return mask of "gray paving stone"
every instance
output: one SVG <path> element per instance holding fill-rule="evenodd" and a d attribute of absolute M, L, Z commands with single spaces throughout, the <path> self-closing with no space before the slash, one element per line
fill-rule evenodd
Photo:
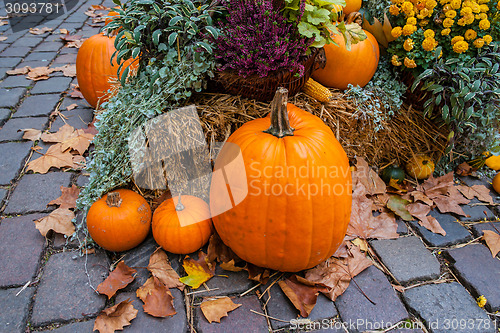
<path fill-rule="evenodd" d="M 39 61 L 37 60 L 45 61 L 47 62 L 47 66 L 57 55 L 57 51 L 52 51 L 50 52 L 34 52 L 30 53 L 27 57 L 24 58 L 24 61 Z"/>
<path fill-rule="evenodd" d="M 78 252 L 65 252 L 52 255 L 45 266 L 40 284 L 37 291 L 37 295 L 34 303 L 32 317 L 32 322 L 36 327 L 54 321 L 62 322 L 74 319 L 82 319 L 94 316 L 104 308 L 106 296 L 98 295 L 89 285 L 89 278 L 91 283 L 95 287 L 103 281 L 108 272 L 109 263 L 106 255 L 102 252 L 91 255 L 80 257 Z M 90 278 L 86 275 L 85 265 L 87 269 Z"/>
<path fill-rule="evenodd" d="M 2 67 L 14 68 L 24 59 L 20 57 L 8 57 L 6 58 L 1 58 L 0 62 Z"/>
<path fill-rule="evenodd" d="M 44 130 L 48 122 L 48 117 L 30 117 L 28 118 L 12 118 L 6 122 L 2 128 L 0 128 L 0 141 L 15 141 L 22 140 L 24 133 L 19 129 L 26 129 L 31 128 L 40 130 Z"/>
<path fill-rule="evenodd" d="M 23 333 L 26 331 L 26 327 L 29 309 L 29 305 L 35 288 L 29 287 L 22 292 L 16 297 L 19 288 L 0 290 L 0 307 L 3 311 L 0 311 L 0 332 L 11 333 Z"/>
<path fill-rule="evenodd" d="M 43 60 L 32 60 L 28 61 L 25 61 L 21 63 L 18 67 L 23 66 L 27 66 L 31 68 L 43 67 L 47 67 L 48 66 L 48 62 Z M 55 74 L 51 74 L 52 77 Z"/>
<path fill-rule="evenodd" d="M 74 109 L 69 111 L 65 111 L 61 112 L 64 118 L 58 116 L 51 125 L 50 132 L 58 132 L 59 128 L 66 124 L 70 125 L 76 129 L 82 129 L 87 128 L 89 123 L 92 122 L 93 116 L 93 109 Z"/>
<path fill-rule="evenodd" d="M 128 299 L 132 300 L 134 308 L 138 310 L 137 316 L 131 323 L 131 324 L 123 329 L 124 332 L 137 333 L 144 333 L 147 327 L 147 333 L 160 333 L 165 332 L 168 327 L 168 332 L 180 332 L 178 333 L 186 332 L 187 328 L 187 319 L 185 307 L 184 296 L 182 292 L 177 289 L 171 289 L 172 296 L 174 297 L 174 307 L 177 313 L 171 317 L 163 318 L 157 318 L 149 315 L 144 312 L 142 307 L 143 303 L 136 295 L 135 291 L 133 292 L 128 292 L 120 293 L 116 296 L 116 300 L 115 304 Z"/>
<path fill-rule="evenodd" d="M 453 266 L 457 272 L 464 284 L 472 290 L 472 294 L 476 296 L 484 295 L 488 301 L 487 305 L 491 312 L 500 310 L 500 290 L 499 286 L 500 276 L 500 260 L 493 258 L 489 249 L 485 246 L 481 244 L 472 244 L 465 247 L 449 250 L 448 253 L 454 261 Z"/>
<path fill-rule="evenodd" d="M 238 327 L 237 331 L 241 333 L 268 332 L 268 328 L 266 320 L 263 316 L 258 315 L 251 312 L 251 309 L 260 313 L 262 313 L 262 308 L 257 296 L 251 295 L 233 299 L 233 302 L 237 304 L 242 304 L 243 305 L 229 313 L 228 317 L 223 317 L 220 323 L 209 323 L 203 315 L 199 307 L 196 307 L 195 314 L 196 312 L 196 320 L 198 328 L 198 332 L 202 333 L 219 332 L 233 332 L 235 327 Z"/>
<path fill-rule="evenodd" d="M 0 267 L 3 267 L 0 271 L 0 286 L 3 287 L 19 285 L 23 285 L 34 278 L 37 272 L 40 258 L 45 248 L 45 239 L 35 227 L 34 220 L 38 219 L 44 216 L 43 214 L 33 214 L 11 218 L 7 218 L 1 221 L 0 228 Z"/>
<path fill-rule="evenodd" d="M 464 211 L 468 216 L 461 216 L 459 217 L 461 221 L 479 221 L 485 219 L 493 219 L 495 216 L 491 210 L 487 207 L 483 205 L 473 206 L 471 206 L 471 204 L 478 203 L 480 203 L 479 199 L 473 198 L 468 205 L 463 205 L 462 207 Z"/>
<path fill-rule="evenodd" d="M 1 54 L 0 52 L 0 57 L 23 57 L 27 55 L 31 50 L 31 47 L 25 47 L 27 46 L 19 47 L 12 47 L 12 46 L 5 49 Z"/>
<path fill-rule="evenodd" d="M 432 284 L 416 287 L 405 291 L 404 296 L 408 305 L 422 317 L 428 329 L 435 333 L 467 332 L 474 333 L 491 333 L 495 332 L 493 324 L 485 312 L 478 306 L 476 302 L 459 283 L 454 282 L 452 283 Z M 464 324 L 465 328 L 461 330 L 460 323 Z"/>
<path fill-rule="evenodd" d="M 16 106 L 19 102 L 26 92 L 26 88 L 14 88 L 8 89 L 2 88 L 4 89 L 0 89 L 0 107 L 8 107 L 8 108 Z"/>
<path fill-rule="evenodd" d="M 267 302 L 267 307 L 268 315 L 272 317 L 287 321 L 288 322 L 283 322 L 271 319 L 270 319 L 272 327 L 276 330 L 287 327 L 293 326 L 293 322 L 289 322 L 296 319 L 299 317 L 299 312 L 283 292 L 276 282 L 262 298 L 265 304 Z M 321 293 L 318 297 L 317 302 L 308 319 L 312 321 L 320 321 L 323 319 L 332 318 L 338 315 L 338 313 L 334 303 L 323 295 Z M 262 292 L 266 290 L 271 281 L 268 284 L 260 287 L 261 291 Z"/>
<path fill-rule="evenodd" d="M 439 247 L 452 245 L 470 240 L 472 236 L 469 231 L 458 222 L 456 217 L 450 214 L 442 214 L 436 209 L 432 209 L 429 215 L 435 217 L 446 232 L 446 236 L 434 233 L 419 225 L 417 221 L 410 221 L 411 224 L 430 246 Z"/>
<path fill-rule="evenodd" d="M 10 109 L 0 108 L 0 125 L 1 125 L 7 121 L 10 117 L 11 111 Z"/>
<path fill-rule="evenodd" d="M 37 37 L 33 37 L 29 38 L 25 37 L 17 40 L 10 46 L 13 47 L 30 47 L 30 48 L 34 47 L 43 41 L 43 38 Z"/>
<path fill-rule="evenodd" d="M 203 296 L 209 296 L 226 295 L 239 294 L 253 287 L 256 283 L 248 279 L 248 272 L 246 271 L 235 272 L 227 271 L 223 270 L 220 266 L 216 266 L 215 276 L 206 282 L 207 286 L 211 289 L 219 289 L 204 293 L 203 292 Z M 225 275 L 229 277 L 220 276 L 217 275 Z"/>
<path fill-rule="evenodd" d="M 71 173 L 59 172 L 50 172 L 46 174 L 26 174 L 22 177 L 14 191 L 4 212 L 6 214 L 12 214 L 16 213 L 23 214 L 30 212 L 39 212 L 51 210 L 50 208 L 47 208 L 47 203 L 61 195 L 60 186 L 69 186 Z"/>
<path fill-rule="evenodd" d="M 406 283 L 411 281 L 431 279 L 439 276 L 440 270 L 440 266 L 438 261 L 425 247 L 421 240 L 414 236 L 409 236 L 396 239 L 386 240 L 375 240 L 370 243 L 382 260 L 397 280 L 401 283 Z"/>
<path fill-rule="evenodd" d="M 335 300 L 341 319 L 348 324 L 349 331 L 354 332 L 361 332 L 367 330 L 378 330 L 388 328 L 400 321 L 409 317 L 409 316 L 404 306 L 384 274 L 374 266 L 371 266 L 354 278 L 356 284 L 351 282 L 345 292 Z M 358 290 L 361 289 L 375 304 L 370 303 L 366 297 Z M 353 328 L 351 323 L 354 323 Z"/>
<path fill-rule="evenodd" d="M 325 320 L 317 322 L 303 323 L 297 322 L 290 327 L 292 330 L 296 330 L 301 333 L 309 332 L 314 333 L 345 333 L 347 332 L 345 328 L 344 329 L 342 321 L 329 319 L 330 320 Z"/>
<path fill-rule="evenodd" d="M 398 218 L 396 220 L 397 225 L 397 229 L 396 232 L 401 235 L 405 235 L 409 233 L 409 231 L 408 227 L 404 221 L 402 219 Z"/>
<path fill-rule="evenodd" d="M 42 331 L 40 332 L 49 333 L 86 333 L 93 332 L 94 322 L 94 320 L 88 320 L 90 321 L 72 323 L 70 324 L 64 325 L 52 330 L 52 329 Z"/>
<path fill-rule="evenodd" d="M 30 96 L 26 98 L 18 109 L 13 115 L 12 117 L 15 117 L 40 116 L 44 115 L 47 116 L 53 111 L 60 97 L 59 94 L 49 94 L 45 95 L 40 95 Z"/>
<path fill-rule="evenodd" d="M 72 79 L 68 77 L 54 77 L 47 80 L 37 81 L 30 93 L 33 95 L 37 94 L 56 93 L 60 93 L 67 90 Z"/>
<path fill-rule="evenodd" d="M 479 223 L 472 225 L 472 229 L 475 236 L 478 237 L 483 235 L 483 231 L 485 230 L 489 230 L 497 232 L 500 231 L 500 222 L 488 222 L 486 223 Z"/>
<path fill-rule="evenodd" d="M 83 99 L 77 98 L 72 98 L 66 95 L 62 102 L 60 108 L 60 110 L 67 110 L 67 107 L 73 104 L 77 104 L 76 110 L 77 109 L 83 108 L 87 108 L 91 109 L 92 108 L 88 107 L 88 103 Z M 72 83 L 74 84 L 78 84 L 78 83 L 75 77 Z"/>
<path fill-rule="evenodd" d="M 68 64 L 72 64 L 76 63 L 76 54 L 64 54 L 62 55 L 58 55 L 60 56 L 56 57 L 53 63 L 56 64 L 61 65 Z"/>
<path fill-rule="evenodd" d="M 6 72 L 11 69 L 7 68 L 0 68 L 0 79 L 4 79 L 7 75 Z"/>
<path fill-rule="evenodd" d="M 63 47 L 59 52 L 59 54 L 76 54 L 78 53 L 78 49 L 76 48 Z M 91 34 L 89 37 L 92 36 Z"/>
<path fill-rule="evenodd" d="M 80 187 L 82 187 L 86 186 L 89 181 L 89 176 L 83 175 L 79 175 L 76 181 L 76 185 Z"/>
<path fill-rule="evenodd" d="M 54 51 L 58 51 L 64 45 L 62 41 L 59 39 L 60 40 L 52 41 L 47 41 L 43 43 L 42 43 L 32 50 L 35 52 Z"/>
<path fill-rule="evenodd" d="M 1 208 L 3 204 L 6 199 L 8 191 L 7 190 L 7 189 L 0 188 L 0 206 Z"/>
<path fill-rule="evenodd" d="M 21 75 L 17 75 L 13 76 L 9 76 L 4 80 L 0 83 L 0 87 L 3 88 L 27 87 L 32 85 L 33 81 L 26 78 L 25 76 Z"/>
<path fill-rule="evenodd" d="M 31 142 L 13 142 L 11 143 L 0 143 L 0 156 L 9 156 L 9 158 L 0 158 L 0 185 L 6 185 L 10 183 L 18 174 L 23 165 L 24 161 L 28 155 L 32 145 Z"/>

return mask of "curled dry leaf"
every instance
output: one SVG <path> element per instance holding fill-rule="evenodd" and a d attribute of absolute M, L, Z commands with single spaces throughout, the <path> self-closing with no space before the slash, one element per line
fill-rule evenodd
<path fill-rule="evenodd" d="M 474 185 L 470 187 L 465 185 L 458 185 L 457 188 L 466 198 L 470 200 L 474 198 L 475 197 L 481 201 L 491 204 L 494 204 L 493 199 L 490 194 L 490 191 L 486 186 L 482 185 Z"/>
<path fill-rule="evenodd" d="M 149 263 L 147 269 L 151 272 L 153 276 L 157 278 L 164 284 L 169 288 L 177 288 L 184 291 L 184 284 L 179 280 L 179 276 L 175 270 L 170 265 L 168 257 L 165 251 L 160 248 L 158 248 L 150 257 Z"/>
<path fill-rule="evenodd" d="M 410 214 L 415 217 L 419 220 L 419 224 L 432 232 L 440 234 L 444 236 L 446 235 L 446 231 L 442 228 L 439 222 L 432 216 L 428 215 L 431 209 L 428 205 L 423 204 L 419 202 L 408 204 L 407 208 Z"/>
<path fill-rule="evenodd" d="M 49 78 L 49 76 L 54 70 L 50 68 L 47 66 L 41 66 L 43 67 L 30 68 L 30 69 L 26 77 L 34 81 L 44 80 Z"/>
<path fill-rule="evenodd" d="M 317 283 L 309 281 L 297 275 L 292 275 L 292 276 L 284 280 L 278 282 L 278 283 L 282 290 L 292 303 L 299 311 L 302 317 L 308 317 L 316 303 L 319 292 L 327 293 L 331 289 L 321 283 Z"/>
<path fill-rule="evenodd" d="M 62 149 L 63 151 L 70 148 L 76 150 L 81 155 L 83 155 L 90 145 L 91 141 L 93 140 L 94 136 L 93 134 L 85 133 L 85 131 L 81 129 L 77 129 L 73 134 L 75 134 L 62 142 Z"/>
<path fill-rule="evenodd" d="M 83 169 L 84 169 L 86 165 L 86 161 L 85 157 L 78 155 L 73 155 L 73 164 L 72 169 L 78 170 Z"/>
<path fill-rule="evenodd" d="M 45 133 L 41 136 L 41 140 L 45 142 L 57 143 L 61 143 L 75 136 L 75 129 L 71 126 L 67 124 L 64 124 L 57 132 L 53 133 Z"/>
<path fill-rule="evenodd" d="M 203 283 L 207 281 L 214 276 L 215 272 L 215 265 L 210 264 L 207 259 L 206 255 L 203 251 L 199 251 L 197 261 L 187 256 L 186 257 L 183 262 L 183 266 L 185 270 L 188 275 L 179 279 L 183 283 L 195 289 L 199 288 Z"/>
<path fill-rule="evenodd" d="M 422 192 L 418 191 L 413 191 L 408 194 L 413 197 L 413 201 L 415 202 L 420 201 L 430 206 L 434 205 L 433 204 L 433 201 L 429 198 Z"/>
<path fill-rule="evenodd" d="M 361 157 L 357 157 L 356 171 L 353 172 L 352 178 L 353 184 L 360 183 L 364 185 L 367 194 L 372 195 L 381 194 L 385 194 L 387 188 L 385 183 L 373 169 L 369 167 L 368 163 Z"/>
<path fill-rule="evenodd" d="M 66 187 L 62 186 L 60 187 L 62 195 L 56 199 L 52 200 L 48 205 L 59 205 L 59 208 L 76 208 L 76 201 L 78 198 L 80 191 L 80 190 L 77 186 L 73 184 L 72 187 Z"/>
<path fill-rule="evenodd" d="M 47 173 L 51 167 L 60 168 L 65 167 L 74 168 L 73 155 L 69 152 L 64 152 L 62 149 L 62 145 L 59 143 L 49 147 L 46 153 L 42 156 L 30 162 L 29 162 L 27 170 L 29 170 L 43 174 Z"/>
<path fill-rule="evenodd" d="M 31 129 L 22 129 L 17 131 L 24 131 L 23 138 L 24 139 L 32 141 L 36 141 L 40 139 L 41 135 L 41 131 L 40 130 L 29 128 Z"/>
<path fill-rule="evenodd" d="M 44 34 L 44 33 L 53 31 L 53 28 L 44 27 L 42 28 L 31 28 L 30 27 L 29 32 L 34 35 L 39 35 Z"/>
<path fill-rule="evenodd" d="M 497 233 L 491 230 L 484 230 L 483 233 L 483 238 L 491 252 L 493 257 L 495 257 L 500 251 L 500 235 Z"/>
<path fill-rule="evenodd" d="M 66 110 L 69 111 L 70 111 L 76 108 L 77 106 L 78 108 L 78 104 L 74 103 L 66 107 Z"/>
<path fill-rule="evenodd" d="M 351 243 L 358 247 L 361 251 L 366 252 L 368 251 L 368 241 L 367 243 L 366 239 L 356 238 L 355 239 L 351 241 Z M 346 257 L 347 255 L 347 251 L 346 252 Z M 347 249 L 347 247 L 345 248 Z"/>
<path fill-rule="evenodd" d="M 219 235 L 215 232 L 210 236 L 207 252 L 207 259 L 209 263 L 215 264 L 216 262 L 227 263 L 232 260 L 236 263 L 242 260 L 227 246 L 223 243 Z"/>
<path fill-rule="evenodd" d="M 62 29 L 59 29 L 59 33 L 61 34 L 68 35 L 69 33 L 70 32 L 66 29 L 64 28 L 60 28 Z"/>
<path fill-rule="evenodd" d="M 258 282 L 264 285 L 268 282 L 270 276 L 270 272 L 269 269 L 264 268 L 257 266 L 254 265 L 250 263 L 247 263 L 245 268 L 248 272 L 249 276 L 248 278 L 251 280 Z"/>
<path fill-rule="evenodd" d="M 53 70 L 54 72 L 59 71 L 61 71 L 65 77 L 75 77 L 76 75 L 76 65 L 74 64 L 66 64 L 66 65 L 59 67 L 53 68 Z"/>
<path fill-rule="evenodd" d="M 223 317 L 228 316 L 228 312 L 232 311 L 236 309 L 243 304 L 235 304 L 229 297 L 225 296 L 226 297 L 219 298 L 212 300 L 206 300 L 201 303 L 200 307 L 205 317 L 210 323 L 215 322 L 220 323 L 220 319 Z"/>
<path fill-rule="evenodd" d="M 351 279 L 363 271 L 363 270 L 372 265 L 371 260 L 367 258 L 365 254 L 357 247 L 354 246 L 350 248 L 350 254 L 347 258 L 339 259 L 331 256 L 328 260 L 305 272 L 305 278 L 309 281 L 322 284 L 331 289 L 324 294 L 333 301 L 345 291 L 349 285 Z"/>
<path fill-rule="evenodd" d="M 143 307 L 144 311 L 152 316 L 157 317 L 167 317 L 175 315 L 176 313 L 173 303 L 173 297 L 169 289 L 158 279 L 156 277 L 152 277 L 145 282 L 147 283 L 151 280 L 149 284 L 147 292 L 143 296 L 145 297 L 140 297 L 144 303 Z"/>
<path fill-rule="evenodd" d="M 137 316 L 138 311 L 134 308 L 130 299 L 127 299 L 109 308 L 105 309 L 100 313 L 96 319 L 94 326 L 93 331 L 97 330 L 101 333 L 112 333 L 118 330 L 122 330 L 126 326 L 130 325 L 131 321 Z"/>
<path fill-rule="evenodd" d="M 18 68 L 11 70 L 7 71 L 6 74 L 11 75 L 23 75 L 29 73 L 30 69 L 30 67 L 28 66 L 23 66 L 25 67 Z"/>
<path fill-rule="evenodd" d="M 126 265 L 124 261 L 122 260 L 103 282 L 99 284 L 96 290 L 101 294 L 107 295 L 109 299 L 115 295 L 116 291 L 125 287 L 132 282 L 135 278 L 134 274 L 138 271 Z"/>
<path fill-rule="evenodd" d="M 75 217 L 74 212 L 68 209 L 62 208 L 58 208 L 50 213 L 49 215 L 42 218 L 34 221 L 36 227 L 45 238 L 50 229 L 57 233 L 63 234 L 67 236 L 73 235 L 75 231 L 75 227 L 72 221 Z"/>
<path fill-rule="evenodd" d="M 455 173 L 459 176 L 467 176 L 472 174 L 474 170 L 467 162 L 463 162 L 456 168 Z"/>
<path fill-rule="evenodd" d="M 84 97 L 80 90 L 78 85 L 72 84 L 72 89 L 69 95 L 71 96 L 69 97 L 75 98 L 84 99 Z"/>
<path fill-rule="evenodd" d="M 61 39 L 66 42 L 72 42 L 77 41 L 83 38 L 82 37 L 81 35 L 73 35 L 67 34 L 63 36 L 60 36 L 60 40 Z"/>
<path fill-rule="evenodd" d="M 413 219 L 411 215 L 406 208 L 409 203 L 409 201 L 402 198 L 402 197 L 395 195 L 391 195 L 387 203 L 387 208 L 388 208 L 403 219 L 403 220 L 408 221 L 414 220 Z"/>
<path fill-rule="evenodd" d="M 439 195 L 432 198 L 433 202 L 434 202 L 441 213 L 445 213 L 450 212 L 457 214 L 457 215 L 466 216 L 466 215 L 462 208 L 459 204 L 466 204 L 470 201 L 464 197 L 458 190 L 456 187 L 453 186 L 448 189 L 448 196 L 443 195 Z"/>

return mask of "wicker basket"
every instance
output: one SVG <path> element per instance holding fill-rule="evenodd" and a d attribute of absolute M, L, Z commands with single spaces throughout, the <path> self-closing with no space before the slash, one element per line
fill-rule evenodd
<path fill-rule="evenodd" d="M 214 79 L 217 84 L 219 92 L 221 90 L 229 94 L 241 96 L 262 101 L 268 101 L 272 100 L 278 87 L 283 87 L 287 88 L 289 92 L 289 96 L 292 96 L 299 92 L 309 78 L 312 72 L 317 69 L 325 67 L 326 59 L 323 49 L 316 49 L 308 56 L 304 58 L 302 62 L 304 66 L 304 75 L 299 78 L 295 77 L 296 71 L 291 72 L 286 70 L 281 70 L 269 75 L 265 77 L 254 75 L 247 77 L 240 76 L 235 70 L 226 70 L 218 72 Z"/>

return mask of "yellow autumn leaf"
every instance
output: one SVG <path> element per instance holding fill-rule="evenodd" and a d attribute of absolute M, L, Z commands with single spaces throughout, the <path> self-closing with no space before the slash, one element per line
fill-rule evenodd
<path fill-rule="evenodd" d="M 478 306 L 482 308 L 486 305 L 487 301 L 487 300 L 484 295 L 482 295 L 477 298 L 477 302 Z"/>
<path fill-rule="evenodd" d="M 193 259 L 188 256 L 184 259 L 183 264 L 185 271 L 188 275 L 179 279 L 183 283 L 195 289 L 199 288 L 203 283 L 207 281 L 214 276 L 215 267 L 209 263 L 206 259 L 206 255 L 204 252 L 200 251 L 198 255 L 198 260 Z"/>

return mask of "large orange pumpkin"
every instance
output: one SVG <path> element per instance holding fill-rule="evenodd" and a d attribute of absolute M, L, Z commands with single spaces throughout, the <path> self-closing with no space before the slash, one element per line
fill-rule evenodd
<path fill-rule="evenodd" d="M 243 125 L 228 138 L 229 148 L 225 145 L 217 157 L 210 192 L 210 208 L 213 215 L 223 211 L 228 203 L 235 203 L 234 207 L 212 218 L 215 227 L 222 240 L 241 258 L 255 265 L 282 271 L 294 272 L 313 267 L 331 256 L 342 242 L 350 219 L 351 203 L 351 174 L 346 154 L 329 127 L 319 118 L 287 102 L 287 89 L 279 88 L 271 107 L 270 117 L 253 120 Z M 245 169 L 231 166 L 235 156 L 233 146 L 239 146 Z M 247 187 L 248 195 L 240 202 L 234 199 L 234 193 L 243 193 Z M 246 177 L 241 184 L 241 176 L 245 172 Z"/>
<path fill-rule="evenodd" d="M 117 75 L 118 65 L 115 58 L 112 65 L 110 61 L 112 55 L 115 50 L 114 44 L 115 36 L 111 37 L 105 36 L 102 32 L 89 38 L 83 43 L 78 52 L 76 62 L 76 70 L 79 87 L 85 99 L 92 107 L 96 108 L 98 104 L 105 102 L 109 97 L 108 91 L 112 86 L 112 81 L 117 81 Z M 138 61 L 129 58 L 122 67 L 122 71 L 131 63 L 131 70 L 137 66 Z"/>
<path fill-rule="evenodd" d="M 378 43 L 374 36 L 369 32 L 365 31 L 367 38 L 361 42 L 351 45 L 351 51 L 346 50 L 344 37 L 340 34 L 333 34 L 332 37 L 338 46 L 332 43 L 324 46 L 325 53 L 327 61 L 325 67 L 317 70 L 312 74 L 313 79 L 328 87 L 342 89 L 348 89 L 348 84 L 357 85 L 363 87 L 369 82 L 375 73 L 379 60 L 379 48 Z"/>
<path fill-rule="evenodd" d="M 105 195 L 94 203 L 90 208 L 87 215 L 87 227 L 90 235 L 96 243 L 106 250 L 119 252 L 129 250 L 140 244 L 147 236 L 149 232 L 151 223 L 151 210 L 149 205 L 145 199 L 140 195 L 130 190 L 124 189 L 117 189 Z"/>
<path fill-rule="evenodd" d="M 343 10 L 344 14 L 347 15 L 353 12 L 355 12 L 359 11 L 362 5 L 362 0 L 346 0 L 346 5 Z"/>
<path fill-rule="evenodd" d="M 181 197 L 172 198 L 165 201 L 156 209 L 153 215 L 152 230 L 154 239 L 165 250 L 173 253 L 182 254 L 186 254 L 194 252 L 201 248 L 208 241 L 213 230 L 209 207 L 207 203 L 201 199 L 193 196 L 185 195 Z"/>

